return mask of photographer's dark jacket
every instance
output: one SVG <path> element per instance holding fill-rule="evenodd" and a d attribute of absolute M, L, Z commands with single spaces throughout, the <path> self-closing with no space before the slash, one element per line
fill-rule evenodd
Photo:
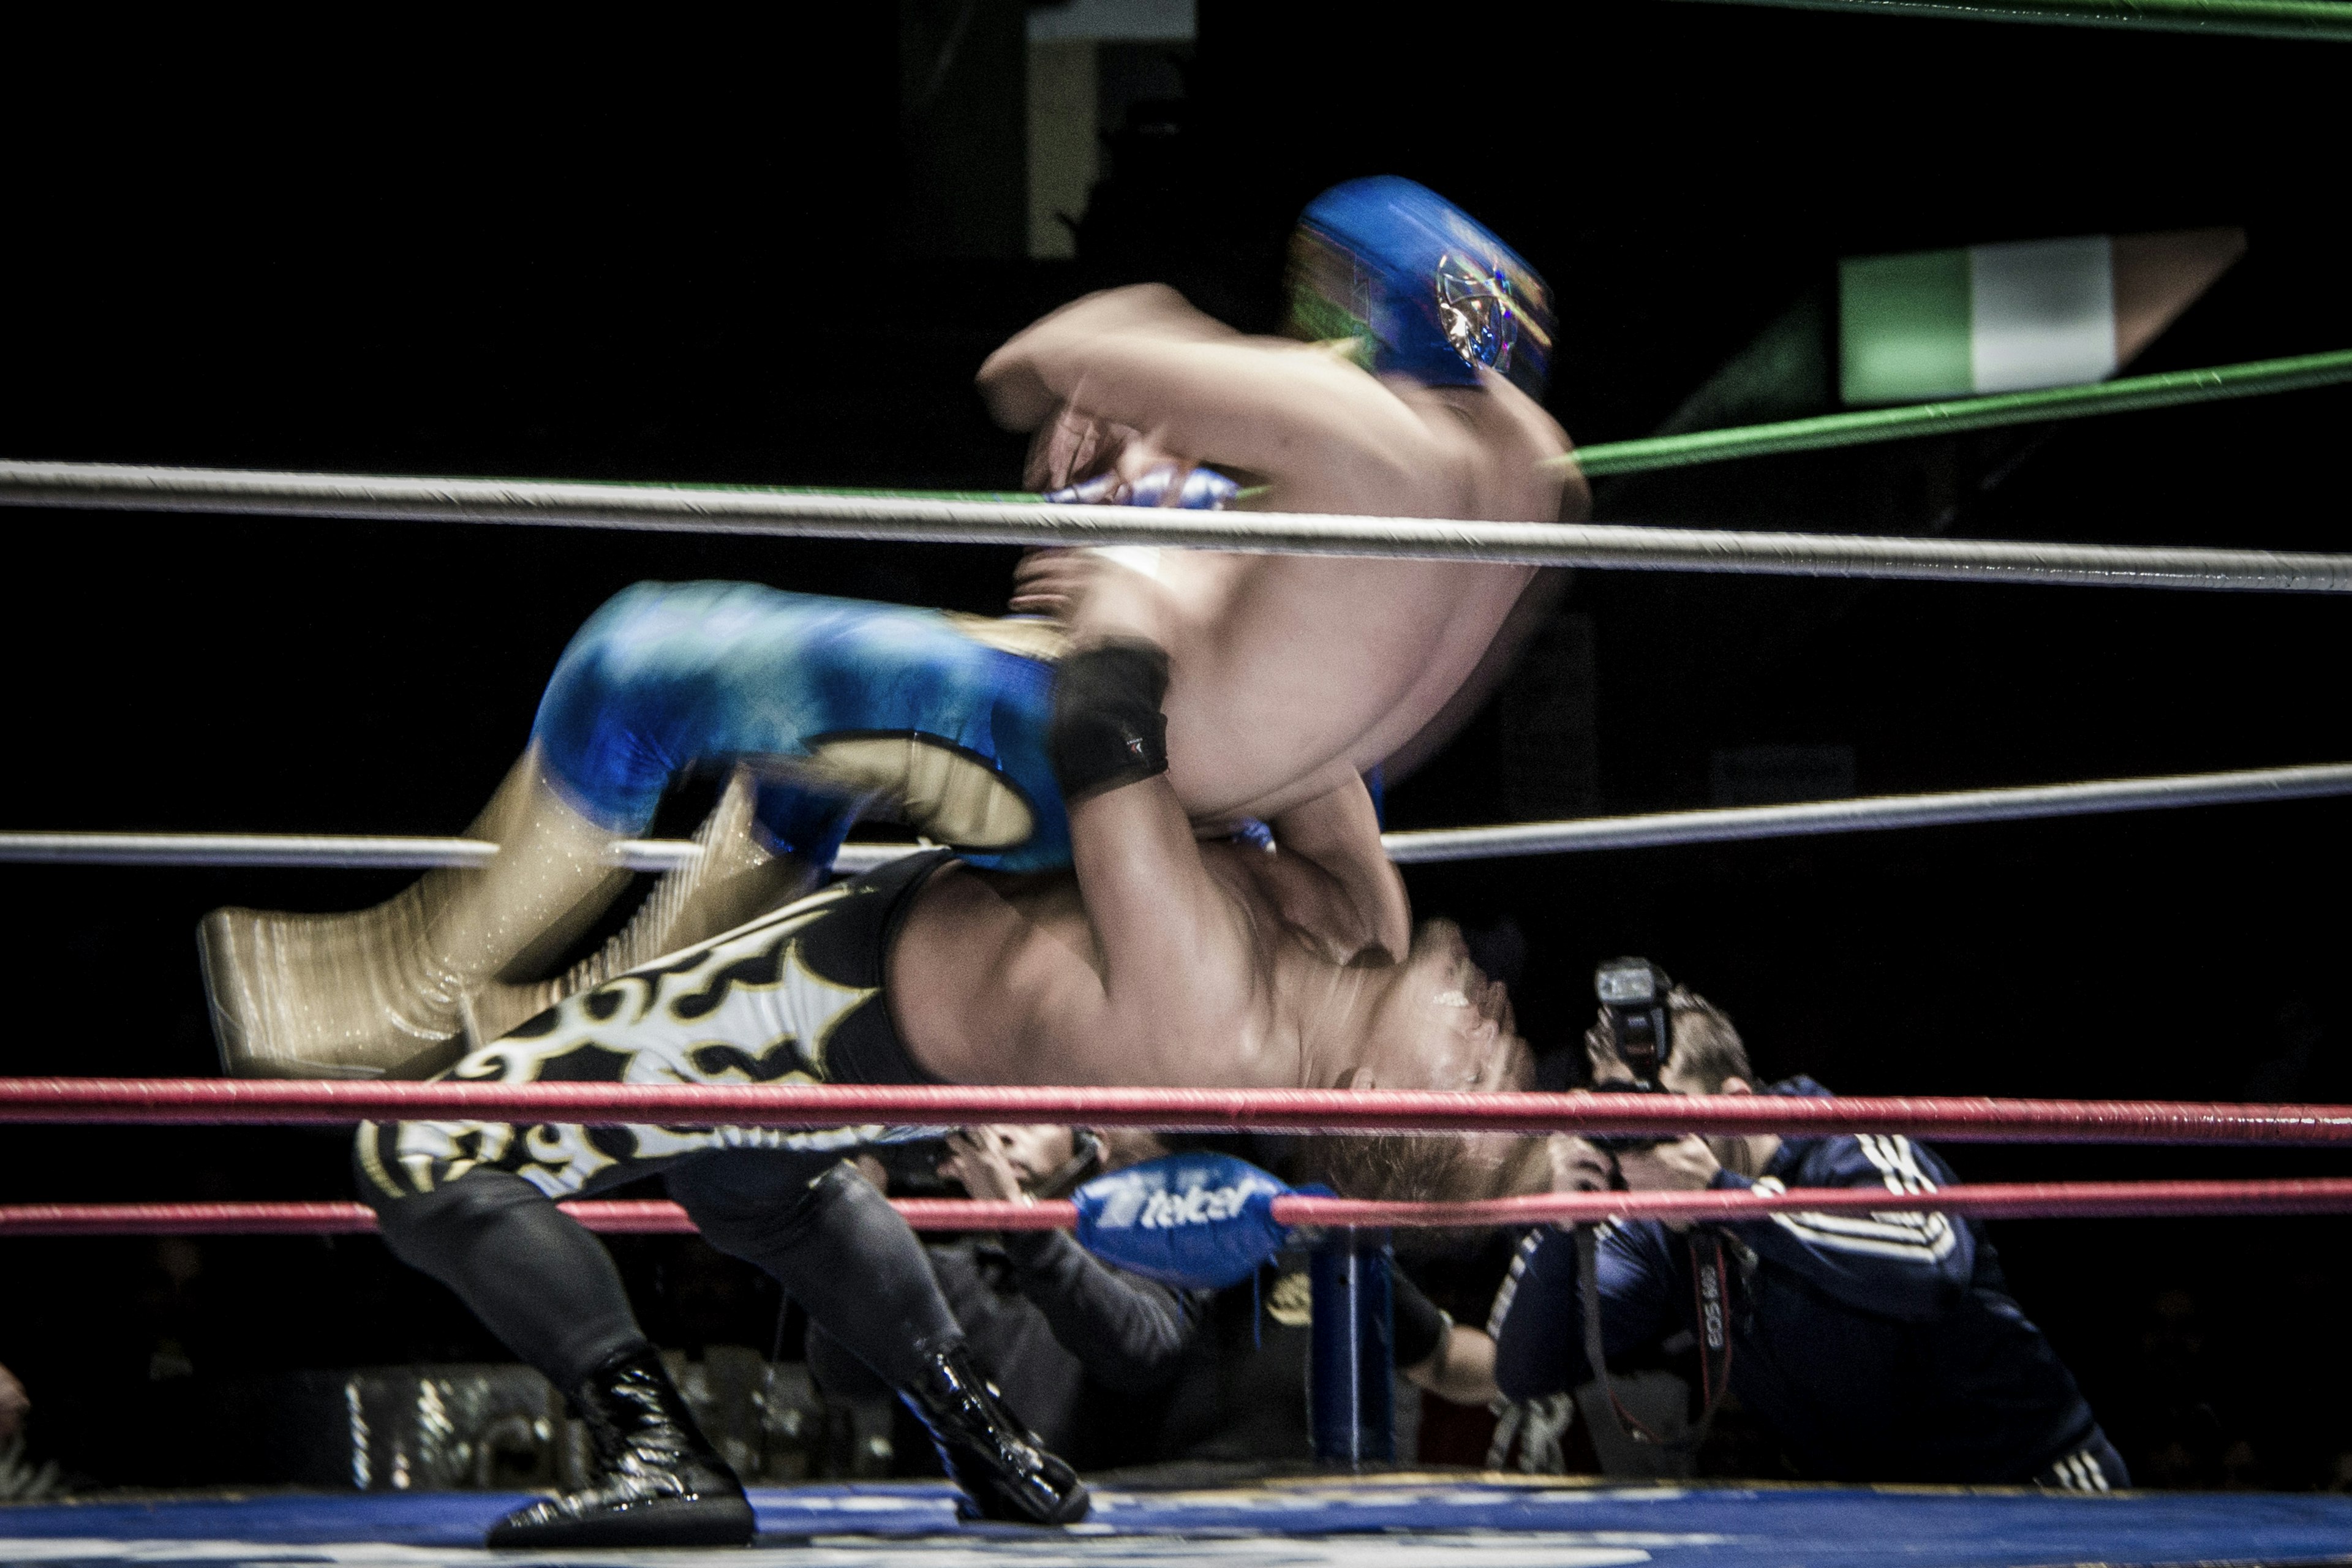
<path fill-rule="evenodd" d="M 1791 1212 L 1678 1235 L 1652 1220 L 1610 1226 L 1597 1249 L 1604 1351 L 1613 1359 L 1697 1326 L 1691 1238 L 1719 1233 L 1730 1240 L 1731 1392 L 1771 1429 L 1802 1475 L 1822 1479 L 2021 1484 L 2095 1436 L 2097 1424 L 2065 1365 L 2009 1294 L 1995 1251 L 1972 1221 L 1891 1206 L 1864 1215 Z M 1528 1237 L 1492 1313 L 1501 1392 L 1516 1401 L 1575 1388 L 1589 1380 L 1575 1247 L 1570 1235 L 1550 1226 Z M 1897 1198 L 1951 1183 L 1951 1172 L 1933 1152 L 1899 1135 L 1786 1139 L 1759 1180 L 1719 1173 L 1715 1187 L 1884 1187 Z M 1818 1085 L 1801 1078 L 1774 1087 L 1775 1094 L 1826 1095 Z"/>

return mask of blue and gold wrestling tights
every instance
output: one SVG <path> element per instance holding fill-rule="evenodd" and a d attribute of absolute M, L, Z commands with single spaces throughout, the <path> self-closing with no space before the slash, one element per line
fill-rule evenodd
<path fill-rule="evenodd" d="M 639 584 L 616 595 L 584 624 L 561 658 L 537 712 L 533 736 L 549 779 L 576 809 L 619 836 L 642 834 L 668 788 L 698 764 L 746 762 L 763 775 L 758 818 L 780 848 L 824 865 L 867 804 L 887 799 L 891 814 L 982 868 L 1028 872 L 1068 867 L 1068 823 L 1045 747 L 1054 681 L 1052 663 L 978 641 L 941 612 L 786 593 L 750 584 Z"/>

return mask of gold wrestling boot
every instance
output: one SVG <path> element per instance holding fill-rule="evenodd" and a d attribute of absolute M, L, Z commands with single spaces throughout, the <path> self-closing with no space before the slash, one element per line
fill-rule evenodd
<path fill-rule="evenodd" d="M 479 1039 L 496 1039 L 568 996 L 593 988 L 620 974 L 719 934 L 804 895 L 820 881 L 820 868 L 798 858 L 772 852 L 755 831 L 756 781 L 750 769 L 736 768 L 718 804 L 693 837 L 703 852 L 695 861 L 664 874 L 622 931 L 597 951 L 553 979 L 533 983 L 488 984 L 473 998 L 473 1026 Z"/>
<path fill-rule="evenodd" d="M 616 837 L 577 813 L 545 783 L 533 754 L 525 754 L 469 832 L 500 845 L 499 855 L 482 869 L 436 870 L 385 903 L 349 913 L 317 915 L 225 908 L 206 916 L 197 933 L 212 1016 L 226 1068 L 232 1076 L 328 1078 L 427 1077 L 462 1055 L 473 1001 L 502 973 L 551 957 L 597 917 L 627 883 L 629 873 L 610 863 Z"/>

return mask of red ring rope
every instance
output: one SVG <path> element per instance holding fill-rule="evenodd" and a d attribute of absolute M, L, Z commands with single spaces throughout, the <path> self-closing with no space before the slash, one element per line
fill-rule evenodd
<path fill-rule="evenodd" d="M 1735 1221 L 1781 1213 L 1942 1212 L 1980 1218 L 2127 1217 L 2352 1213 L 2352 1177 L 2295 1180 L 2109 1182 L 1962 1184 L 1901 1195 L 1874 1188 L 1812 1188 L 1768 1194 L 1742 1190 L 1554 1194 L 1455 1204 L 1389 1203 L 1299 1195 L 1276 1199 L 1273 1216 L 1284 1225 L 1397 1228 L 1586 1223 L 1622 1218 Z M 172 1234 L 346 1234 L 372 1231 L 376 1220 L 366 1205 L 349 1202 L 254 1203 L 0 1205 L 0 1237 Z M 1067 1201 L 1027 1203 L 906 1198 L 894 1205 L 916 1229 L 930 1231 L 1067 1230 L 1076 1225 L 1076 1207 Z M 684 1209 L 665 1201 L 578 1201 L 561 1205 L 592 1230 L 621 1234 L 693 1233 Z"/>
<path fill-rule="evenodd" d="M 1977 1142 L 2334 1144 L 2352 1142 L 2352 1106 L 1920 1098 L 1517 1094 L 1233 1089 L 625 1084 L 575 1082 L 168 1079 L 0 1078 L 0 1122 L 99 1123 L 330 1124 L 398 1120 L 816 1127 L 867 1124 L 930 1125 L 1027 1121 L 1185 1130 L 1434 1131 L 1832 1134 L 1869 1131 Z"/>

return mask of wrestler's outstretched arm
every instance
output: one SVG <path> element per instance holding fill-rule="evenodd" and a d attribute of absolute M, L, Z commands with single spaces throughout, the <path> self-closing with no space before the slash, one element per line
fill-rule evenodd
<path fill-rule="evenodd" d="M 1137 578 L 1093 597 L 1056 678 L 1050 744 L 1054 773 L 1066 801 L 1075 884 L 1059 894 L 950 870 L 935 877 L 908 916 L 890 964 L 897 1012 L 914 1056 L 928 1069 L 949 1080 L 1206 1085 L 1295 1080 L 1296 1051 L 1283 1060 L 1263 975 L 1271 921 L 1255 921 L 1237 890 L 1218 879 L 1171 780 L 1162 708 L 1168 691 L 1169 662 L 1150 636 L 1150 584 Z"/>
<path fill-rule="evenodd" d="M 1071 808 L 1075 868 L 1101 960 L 1099 995 L 1092 1006 L 1065 1008 L 1048 1025 L 1079 1052 L 1098 1057 L 1103 1042 L 1113 1042 L 1139 1075 L 1129 1081 L 1175 1085 L 1203 1082 L 1202 1063 L 1216 1061 L 1220 1068 L 1210 1080 L 1255 1078 L 1255 1056 L 1271 1047 L 1257 1021 L 1256 953 L 1250 921 L 1239 900 L 1211 876 L 1183 810 L 1163 774 L 1096 795 Z"/>
<path fill-rule="evenodd" d="M 1145 285 L 1087 297 L 1058 310 L 1009 341 L 982 365 L 978 383 L 996 418 L 1013 429 L 1033 429 L 1063 405 L 1141 432 L 1164 449 L 1195 461 L 1215 462 L 1264 477 L 1280 488 L 1285 510 L 1401 516 L 1444 482 L 1435 469 L 1460 457 L 1397 392 L 1328 350 L 1284 340 L 1244 337 L 1197 311 L 1165 286 Z"/>
<path fill-rule="evenodd" d="M 1564 434 L 1536 402 L 1501 375 L 1482 374 L 1480 390 L 1421 388 L 1399 376 L 1373 377 L 1330 347 L 1242 334 L 1199 311 L 1164 285 L 1140 285 L 1088 296 L 1050 314 L 1005 342 L 982 364 L 977 384 L 992 414 L 1010 429 L 1033 430 L 1064 406 L 1138 430 L 1179 457 L 1242 468 L 1276 485 L 1281 510 L 1410 516 L 1444 488 L 1470 509 L 1447 515 L 1545 521 L 1585 514 L 1590 498 L 1582 479 L 1557 465 L 1536 466 L 1569 451 Z M 1496 437 L 1511 440 L 1528 458 L 1525 471 L 1501 464 Z M 1484 416 L 1464 413 L 1464 405 L 1492 408 Z M 1481 438 L 1466 445 L 1458 438 L 1465 428 Z"/>
<path fill-rule="evenodd" d="M 1402 879 L 1384 852 L 1377 810 L 1360 774 L 1345 765 L 1324 768 L 1312 793 L 1294 788 L 1292 801 L 1265 816 L 1283 854 L 1318 868 L 1326 876 L 1287 881 L 1284 917 L 1336 963 L 1346 963 L 1374 948 L 1402 961 L 1410 942 L 1411 911 Z M 1196 646 L 1204 628 L 1184 625 L 1185 607 L 1159 582 L 1109 562 L 1097 562 L 1074 594 L 1063 617 L 1076 647 L 1096 647 L 1120 641 L 1141 641 L 1158 647 Z M 1161 706 L 1169 714 L 1169 780 L 1179 785 L 1187 775 L 1180 748 L 1189 732 L 1172 712 L 1184 697 L 1188 670 L 1171 661 L 1171 686 Z M 1278 745 L 1282 731 L 1255 738 Z M 1179 788 L 1173 797 L 1181 809 L 1192 808 Z M 1196 661 L 1188 675 L 1197 681 L 1200 667 Z"/>

